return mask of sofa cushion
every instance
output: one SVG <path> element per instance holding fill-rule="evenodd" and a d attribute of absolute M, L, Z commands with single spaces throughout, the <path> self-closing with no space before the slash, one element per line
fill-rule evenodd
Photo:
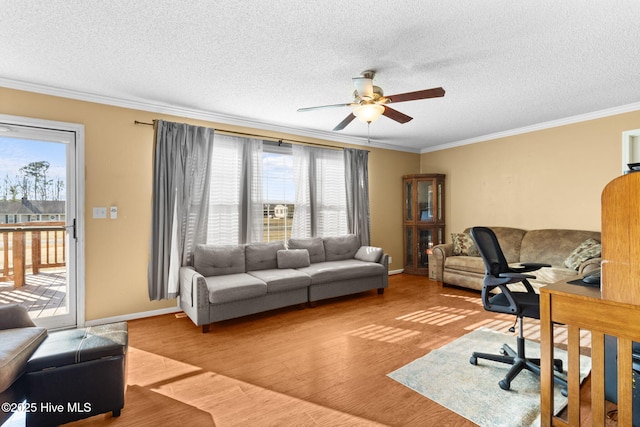
<path fill-rule="evenodd" d="M 278 268 L 283 269 L 292 269 L 297 268 L 306 267 L 310 265 L 310 260 L 309 253 L 307 249 L 289 249 L 287 250 L 279 250 L 277 253 L 277 264 Z"/>
<path fill-rule="evenodd" d="M 596 258 L 601 256 L 601 243 L 594 239 L 590 238 L 583 242 L 571 252 L 571 254 L 564 260 L 563 265 L 566 267 L 577 271 L 582 263 L 592 258 Z"/>
<path fill-rule="evenodd" d="M 358 238 L 353 234 L 348 234 L 350 235 L 331 237 L 326 237 L 323 239 L 326 261 L 336 261 L 340 260 L 353 259 L 359 247 Z"/>
<path fill-rule="evenodd" d="M 209 302 L 213 304 L 219 304 L 266 295 L 267 291 L 267 286 L 265 282 L 252 275 L 244 273 L 234 274 L 205 277 L 209 295 Z"/>
<path fill-rule="evenodd" d="M 562 280 L 572 280 L 577 278 L 578 274 L 576 270 L 567 268 L 559 267 L 545 267 L 538 270 L 528 273 L 535 276 L 537 278 L 528 280 L 532 283 L 538 283 L 544 285 L 555 283 Z"/>
<path fill-rule="evenodd" d="M 498 227 L 490 226 L 491 230 L 495 233 L 504 255 L 508 263 L 519 262 L 521 261 L 521 246 L 523 238 L 527 232 L 526 230 L 509 227 Z M 463 231 L 469 234 L 469 228 Z"/>
<path fill-rule="evenodd" d="M 253 271 L 269 269 L 274 269 L 278 267 L 277 262 L 277 252 L 284 249 L 284 243 L 280 241 L 275 242 L 246 244 L 245 251 L 246 271 Z"/>
<path fill-rule="evenodd" d="M 453 255 L 456 256 L 464 255 L 467 256 L 481 256 L 470 234 L 466 233 L 453 233 L 451 234 L 453 246 Z"/>
<path fill-rule="evenodd" d="M 297 270 L 310 276 L 312 285 L 343 280 L 367 277 L 382 275 L 387 273 L 385 268 L 382 264 L 370 262 L 365 262 L 353 259 L 348 260 L 330 261 L 322 263 L 316 263 L 304 268 Z"/>
<path fill-rule="evenodd" d="M 600 241 L 600 232 L 579 230 L 555 229 L 542 229 L 528 231 L 522 238 L 521 250 L 519 262 L 529 262 L 546 263 L 558 267 L 565 267 L 564 262 L 567 258 L 581 243 L 590 238 Z"/>
<path fill-rule="evenodd" d="M 464 272 L 471 272 L 479 274 L 485 274 L 485 268 L 484 263 L 481 257 L 475 257 L 460 255 L 462 256 L 454 256 L 446 258 L 444 268 L 448 270 L 454 270 Z"/>
<path fill-rule="evenodd" d="M 207 245 L 201 244 L 196 246 L 194 257 L 194 267 L 196 271 L 206 277 L 211 276 L 225 275 L 243 273 L 245 272 L 245 251 L 243 245 L 223 246 Z"/>
<path fill-rule="evenodd" d="M 292 238 L 288 240 L 288 249 L 307 249 L 311 263 L 325 262 L 325 251 L 323 242 L 322 238 L 317 237 L 313 238 Z"/>
<path fill-rule="evenodd" d="M 33 354 L 40 344 L 47 336 L 47 332 L 46 328 L 38 327 L 23 327 L 19 328 L 0 330 L 0 364 L 0 392 L 5 391 L 24 371 L 29 357 Z"/>
<path fill-rule="evenodd" d="M 383 255 L 383 251 L 382 248 L 369 246 L 361 246 L 358 250 L 353 258 L 361 261 L 372 262 L 379 262 L 379 261 Z"/>
<path fill-rule="evenodd" d="M 308 287 L 311 282 L 311 278 L 305 273 L 292 269 L 282 269 L 274 269 L 254 271 L 247 273 L 265 282 L 267 286 L 267 292 L 272 293 Z"/>

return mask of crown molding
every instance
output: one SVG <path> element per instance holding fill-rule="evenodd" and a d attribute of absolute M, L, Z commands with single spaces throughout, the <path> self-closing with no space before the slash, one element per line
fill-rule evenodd
<path fill-rule="evenodd" d="M 171 115 L 223 124 L 250 128 L 258 130 L 269 131 L 341 143 L 421 154 L 473 144 L 576 123 L 597 119 L 640 110 L 640 102 L 625 105 L 523 127 L 425 148 L 421 149 L 414 149 L 400 146 L 379 140 L 368 140 L 364 138 L 343 135 L 332 132 L 312 130 L 275 124 L 241 117 L 221 114 L 207 111 L 174 106 L 150 101 L 119 98 L 95 94 L 4 78 L 0 78 L 0 86 L 12 89 L 102 104 L 154 113 Z"/>
<path fill-rule="evenodd" d="M 426 148 L 419 150 L 421 154 L 478 143 L 491 140 L 513 136 L 531 132 L 537 131 L 598 119 L 616 115 L 640 110 L 640 102 L 625 105 L 598 111 L 545 122 L 529 126 L 509 130 L 472 138 Z"/>
<path fill-rule="evenodd" d="M 420 149 L 412 149 L 374 140 L 369 141 L 364 138 L 343 135 L 332 132 L 312 130 L 281 125 L 235 116 L 221 114 L 208 111 L 187 108 L 143 100 L 136 100 L 112 97 L 39 84 L 4 78 L 0 78 L 0 86 L 13 89 L 107 105 L 161 114 L 165 114 L 223 124 L 250 128 L 258 130 L 275 132 L 324 140 L 331 142 L 337 142 L 361 146 L 420 153 Z"/>

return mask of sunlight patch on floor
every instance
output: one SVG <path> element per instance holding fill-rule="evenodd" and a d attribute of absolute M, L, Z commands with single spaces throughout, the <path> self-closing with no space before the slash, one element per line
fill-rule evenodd
<path fill-rule="evenodd" d="M 129 369 L 128 386 L 141 386 L 155 393 L 191 406 L 210 414 L 216 427 L 258 425 L 334 426 L 339 425 L 368 426 L 383 426 L 378 423 L 289 396 L 213 372 L 207 371 L 195 366 L 135 348 L 129 347 L 128 361 Z M 121 416 L 126 417 L 126 407 Z"/>
<path fill-rule="evenodd" d="M 374 340 L 393 343 L 421 334 L 419 331 L 383 326 L 372 324 L 346 333 L 347 335 Z"/>
<path fill-rule="evenodd" d="M 477 310 L 462 309 L 440 306 L 438 306 L 428 310 L 421 310 L 404 315 L 396 318 L 396 320 L 401 320 L 411 322 L 442 326 L 456 321 L 464 319 L 471 315 L 478 314 Z"/>

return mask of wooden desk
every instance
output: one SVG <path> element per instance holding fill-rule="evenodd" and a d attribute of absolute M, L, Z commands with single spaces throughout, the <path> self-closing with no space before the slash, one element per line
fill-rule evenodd
<path fill-rule="evenodd" d="M 541 340 L 541 426 L 580 426 L 580 382 L 579 378 L 580 336 L 580 329 L 590 330 L 592 335 L 591 356 L 592 360 L 591 383 L 591 398 L 593 426 L 604 426 L 605 420 L 604 376 L 604 334 L 618 337 L 618 426 L 632 426 L 632 341 L 640 341 L 640 306 L 602 299 L 600 289 L 570 284 L 564 281 L 540 288 Z M 553 416 L 553 323 L 565 324 L 568 328 L 568 364 L 567 368 L 569 400 L 568 407 L 568 419 L 565 421 Z"/>

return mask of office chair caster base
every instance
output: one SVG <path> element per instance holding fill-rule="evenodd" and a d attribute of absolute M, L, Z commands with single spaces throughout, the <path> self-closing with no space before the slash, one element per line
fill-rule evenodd
<path fill-rule="evenodd" d="M 508 391 L 510 388 L 510 383 L 506 381 L 503 379 L 504 380 L 500 380 L 499 383 L 498 383 L 501 389 L 506 390 Z"/>
<path fill-rule="evenodd" d="M 477 365 L 477 357 L 473 356 L 471 357 L 470 357 L 469 361 L 471 365 Z"/>

